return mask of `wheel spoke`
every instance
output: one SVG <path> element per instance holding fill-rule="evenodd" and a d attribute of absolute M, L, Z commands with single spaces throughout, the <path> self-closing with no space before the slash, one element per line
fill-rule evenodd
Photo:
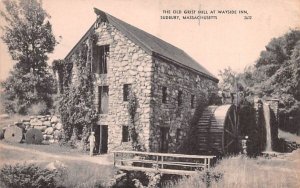
<path fill-rule="evenodd" d="M 226 132 L 230 135 L 235 138 L 236 136 L 235 137 L 234 133 L 230 132 L 229 130 L 225 129 L 225 133 Z"/>
<path fill-rule="evenodd" d="M 228 115 L 230 122 L 232 131 L 234 129 L 233 122 L 231 117 L 230 114 Z"/>
<path fill-rule="evenodd" d="M 225 147 L 226 148 L 228 148 L 234 141 L 235 140 L 231 140 Z"/>

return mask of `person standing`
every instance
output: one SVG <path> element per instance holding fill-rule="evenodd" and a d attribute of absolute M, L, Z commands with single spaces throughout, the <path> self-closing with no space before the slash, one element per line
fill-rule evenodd
<path fill-rule="evenodd" d="M 93 156 L 93 152 L 95 147 L 95 135 L 94 137 L 95 132 L 91 132 L 91 134 L 88 139 L 90 144 L 90 156 Z"/>

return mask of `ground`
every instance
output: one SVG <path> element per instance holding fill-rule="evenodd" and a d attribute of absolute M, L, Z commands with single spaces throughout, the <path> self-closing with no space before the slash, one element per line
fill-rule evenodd
<path fill-rule="evenodd" d="M 64 180 L 63 185 L 66 187 L 94 187 L 98 184 L 105 185 L 113 178 L 116 170 L 113 166 L 113 154 L 99 155 L 91 157 L 86 153 L 65 146 L 61 146 L 57 144 L 43 145 L 31 145 L 23 143 L 9 143 L 4 140 L 0 140 L 0 169 L 4 164 L 27 163 L 34 163 L 48 168 L 57 167 L 57 165 L 62 165 L 68 169 L 68 175 Z M 287 187 L 296 188 L 300 187 L 300 151 L 299 149 L 291 153 L 276 153 L 277 157 L 265 157 L 261 156 L 256 158 L 249 158 L 240 155 L 221 159 L 211 172 L 217 174 L 222 174 L 222 179 L 218 182 L 212 181 L 211 187 Z M 166 187 L 201 187 L 201 179 L 194 178 L 184 179 L 184 180 L 166 185 Z M 294 142 L 300 143 L 300 137 L 283 131 L 279 130 L 279 137 Z M 20 119 L 20 115 L 0 122 L 0 128 L 5 125 L 13 123 L 16 119 Z"/>
<path fill-rule="evenodd" d="M 63 181 L 63 186 L 67 187 L 82 187 L 84 188 L 93 187 L 97 184 L 104 185 L 108 183 L 113 176 L 115 172 L 113 165 L 113 155 L 100 155 L 91 157 L 87 154 L 65 147 L 61 147 L 57 144 L 45 145 L 29 145 L 24 143 L 22 144 L 12 144 L 2 140 L 0 143 L 0 167 L 5 164 L 28 163 L 34 163 L 44 167 L 51 168 L 49 169 L 56 168 L 62 166 L 67 169 L 68 175 Z"/>

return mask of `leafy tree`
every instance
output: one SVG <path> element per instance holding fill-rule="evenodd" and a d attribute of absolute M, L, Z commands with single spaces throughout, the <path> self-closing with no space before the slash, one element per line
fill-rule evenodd
<path fill-rule="evenodd" d="M 297 130 L 300 132 L 299 124 L 300 118 L 300 30 L 292 30 L 281 36 L 273 39 L 266 45 L 265 49 L 261 52 L 259 57 L 254 66 L 246 68 L 243 73 L 236 74 L 236 77 L 239 82 L 246 86 L 246 90 L 250 93 L 262 94 L 264 96 L 279 98 L 281 102 L 279 112 L 282 121 L 289 126 L 288 130 Z M 229 85 L 232 83 L 230 78 L 233 73 L 230 68 L 228 68 L 221 72 L 221 79 Z"/>
<path fill-rule="evenodd" d="M 52 27 L 49 21 L 49 16 L 43 8 L 40 2 L 36 0 L 20 0 L 16 1 L 12 0 L 4 0 L 3 3 L 6 10 L 0 12 L 2 18 L 6 21 L 6 25 L 2 27 L 4 34 L 1 38 L 7 46 L 12 59 L 16 61 L 14 68 L 7 80 L 1 84 L 3 85 L 6 102 L 5 103 L 7 108 L 14 112 L 26 113 L 26 108 L 32 104 L 44 100 L 49 107 L 51 104 L 51 95 L 53 91 L 54 80 L 48 70 L 47 62 L 49 53 L 53 52 L 56 41 L 52 31 Z M 13 107 L 14 105 L 19 107 L 17 108 Z"/>

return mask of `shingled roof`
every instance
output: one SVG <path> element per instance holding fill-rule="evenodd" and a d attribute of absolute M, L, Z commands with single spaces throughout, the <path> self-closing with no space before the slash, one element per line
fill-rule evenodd
<path fill-rule="evenodd" d="M 128 38 L 137 44 L 147 52 L 155 56 L 163 58 L 171 62 L 192 70 L 214 81 L 218 82 L 218 79 L 186 53 L 182 50 L 154 36 L 125 22 L 114 17 L 109 14 L 98 9 L 94 8 L 95 13 L 97 14 L 100 19 L 106 21 L 111 24 L 119 30 Z M 87 38 L 90 32 L 94 29 L 92 24 L 92 26 L 73 49 L 69 53 L 66 57 L 67 59 L 71 55 L 76 48 L 77 45 Z"/>

